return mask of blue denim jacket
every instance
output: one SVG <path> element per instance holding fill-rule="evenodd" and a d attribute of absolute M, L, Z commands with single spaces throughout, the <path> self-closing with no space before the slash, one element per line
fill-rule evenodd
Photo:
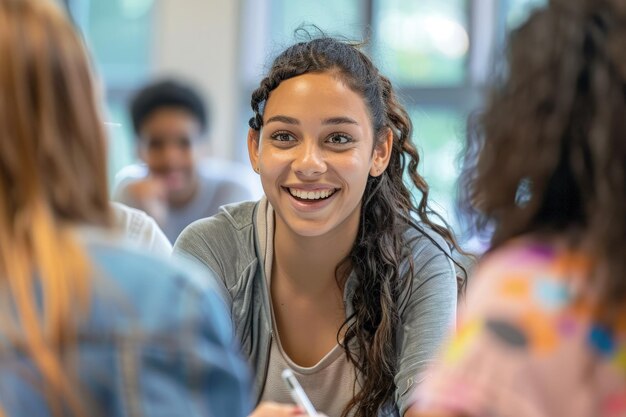
<path fill-rule="evenodd" d="M 80 323 L 76 355 L 78 385 L 74 387 L 89 404 L 91 416 L 241 417 L 247 415 L 252 408 L 248 369 L 240 356 L 234 340 L 232 325 L 224 303 L 207 280 L 196 279 L 194 274 L 163 261 L 102 242 L 92 242 L 87 245 L 94 269 L 93 290 L 89 317 Z M 0 406 L 7 416 L 43 417 L 52 415 L 43 396 L 37 373 L 30 360 L 19 351 L 14 342 L 2 335 L 0 350 Z"/>

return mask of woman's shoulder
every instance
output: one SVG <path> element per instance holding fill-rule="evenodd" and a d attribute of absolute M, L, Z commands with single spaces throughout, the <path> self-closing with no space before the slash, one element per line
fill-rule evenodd
<path fill-rule="evenodd" d="M 251 232 L 254 225 L 254 215 L 258 202 L 252 201 L 245 201 L 221 206 L 218 213 L 210 217 L 203 218 L 195 221 L 185 228 L 177 240 L 177 243 L 189 240 L 193 241 L 200 238 L 205 241 L 212 240 L 229 240 L 236 239 L 238 235 L 244 234 Z"/>
<path fill-rule="evenodd" d="M 174 249 L 174 254 L 189 254 L 201 260 L 208 256 L 218 257 L 247 256 L 254 256 L 254 215 L 258 202 L 247 201 L 223 206 L 216 215 L 198 220 L 186 227 L 177 239 Z"/>
<path fill-rule="evenodd" d="M 544 278 L 549 275 L 554 280 L 560 280 L 573 274 L 578 275 L 584 274 L 590 264 L 590 259 L 586 254 L 549 241 L 523 237 L 515 239 L 484 255 L 476 269 L 475 274 L 481 280 L 495 280 L 500 282 L 514 280 L 521 278 L 528 281 Z"/>
<path fill-rule="evenodd" d="M 485 255 L 474 272 L 473 281 L 468 290 L 468 313 L 473 314 L 494 313 L 516 315 L 532 314 L 536 315 L 557 316 L 568 309 L 575 300 L 582 300 L 577 292 L 584 285 L 579 285 L 586 281 L 591 261 L 588 255 L 549 242 L 526 238 L 519 238 L 509 242 Z"/>
<path fill-rule="evenodd" d="M 196 221 L 186 228 L 178 238 L 174 246 L 173 257 L 177 259 L 185 259 L 198 266 L 205 271 L 217 275 L 228 289 L 236 284 L 243 272 L 258 260 L 256 245 L 255 215 L 259 202 L 242 202 L 221 207 L 220 212 L 214 216 Z"/>
<path fill-rule="evenodd" d="M 239 356 L 231 320 L 226 304 L 213 283 L 197 275 L 192 268 L 109 242 L 91 242 L 85 246 L 92 266 L 93 274 L 89 313 L 79 328 L 80 363 L 84 386 L 101 390 L 103 386 L 128 387 L 129 378 L 136 378 L 139 371 L 141 379 L 154 382 L 152 391 L 168 394 L 175 391 L 182 394 L 168 397 L 166 409 L 172 412 L 189 404 L 194 394 L 210 392 L 215 381 L 227 381 L 232 390 L 229 395 L 242 403 L 232 409 L 247 408 L 248 374 L 244 363 Z M 148 401 L 147 397 L 131 389 L 127 394 L 135 401 Z M 199 405 L 213 407 L 209 398 L 200 395 L 196 398 Z"/>
<path fill-rule="evenodd" d="M 594 310 L 586 301 L 583 293 L 577 292 L 576 276 L 584 275 L 589 265 L 589 256 L 554 242 L 524 237 L 510 241 L 485 255 L 476 269 L 465 302 L 461 304 L 459 330 L 442 353 L 441 360 L 418 389 L 417 398 L 421 405 L 430 402 L 439 406 L 458 398 L 458 387 L 462 385 L 468 400 L 460 409 L 483 415 L 488 409 L 499 415 L 500 409 L 489 399 L 500 398 L 499 404 L 516 404 L 517 409 L 536 410 L 536 404 L 546 405 L 554 412 L 550 415 L 572 415 L 572 410 L 586 410 L 581 415 L 600 415 L 592 410 L 605 399 L 608 405 L 616 398 L 613 393 L 624 391 L 624 372 L 619 359 L 625 339 L 603 324 L 595 323 L 592 314 Z M 567 398 L 574 391 L 583 401 L 565 401 L 557 407 L 545 399 Z M 588 378 L 571 376 L 587 375 L 589 369 L 594 369 L 594 381 L 603 381 L 591 390 Z M 482 375 L 480 384 L 468 377 L 473 375 Z M 588 404 L 591 408 L 581 408 L 579 404 Z"/>
<path fill-rule="evenodd" d="M 188 264 L 181 260 L 164 259 L 142 251 L 108 242 L 94 242 L 86 246 L 93 270 L 92 291 L 89 324 L 84 330 L 90 335 L 100 337 L 130 337 L 134 340 L 139 333 L 144 339 L 144 344 L 161 338 L 170 340 L 193 328 L 210 326 L 206 330 L 206 334 L 221 340 L 232 340 L 232 331 L 223 294 L 214 281 L 205 279 L 193 264 Z M 209 320 L 214 324 L 207 324 Z"/>
<path fill-rule="evenodd" d="M 196 234 L 203 234 L 204 232 L 217 233 L 227 232 L 229 235 L 245 229 L 252 227 L 254 222 L 254 213 L 258 204 L 256 201 L 244 201 L 225 205 L 220 207 L 219 212 L 213 216 L 200 219 L 195 221 L 185 228 L 184 233 L 190 231 Z"/>
<path fill-rule="evenodd" d="M 448 257 L 451 253 L 450 246 L 445 239 L 430 226 L 422 222 L 417 222 L 406 226 L 403 232 L 403 239 L 414 254 L 423 252 L 429 254 L 441 254 Z"/>
<path fill-rule="evenodd" d="M 444 238 L 429 226 L 420 222 L 413 225 L 407 226 L 403 232 L 403 239 L 407 248 L 411 252 L 409 256 L 413 263 L 413 267 L 418 269 L 429 266 L 440 271 L 446 271 L 455 276 L 454 266 L 452 262 L 450 246 Z"/>
<path fill-rule="evenodd" d="M 186 305 L 187 311 L 192 312 L 196 307 L 202 309 L 201 305 L 217 291 L 210 281 L 202 279 L 194 268 L 129 247 L 107 242 L 88 243 L 87 248 L 93 271 L 93 292 L 94 300 L 104 300 L 103 305 L 122 307 L 119 311 L 122 315 L 135 316 L 143 321 L 147 320 L 143 325 L 161 327 L 171 320 L 181 319 L 177 315 L 185 309 L 178 309 Z M 159 308 L 168 305 L 167 309 Z"/>
<path fill-rule="evenodd" d="M 457 272 L 451 257 L 449 246 L 445 239 L 425 224 L 417 223 L 415 227 L 407 227 L 403 235 L 406 246 L 409 252 L 400 267 L 400 275 L 411 278 L 411 285 L 405 289 L 413 294 L 407 301 L 411 304 L 430 297 L 438 300 L 439 304 L 449 306 L 451 311 L 455 309 L 458 291 Z"/>

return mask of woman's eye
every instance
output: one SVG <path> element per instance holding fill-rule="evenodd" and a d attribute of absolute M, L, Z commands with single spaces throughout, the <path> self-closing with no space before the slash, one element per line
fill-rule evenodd
<path fill-rule="evenodd" d="M 291 134 L 283 132 L 278 132 L 271 135 L 271 138 L 277 141 L 282 142 L 287 142 L 295 140 L 295 139 Z"/>
<path fill-rule="evenodd" d="M 148 149 L 154 151 L 160 150 L 164 148 L 165 146 L 165 140 L 163 140 L 159 138 L 149 138 L 144 141 L 144 142 Z"/>
<path fill-rule="evenodd" d="M 334 134 L 336 135 L 332 135 L 328 138 L 328 142 L 332 144 L 344 144 L 348 143 L 352 141 L 352 138 L 346 135 L 340 134 Z"/>

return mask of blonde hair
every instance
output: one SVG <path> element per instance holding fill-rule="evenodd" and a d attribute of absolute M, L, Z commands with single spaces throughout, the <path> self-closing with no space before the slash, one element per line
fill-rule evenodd
<path fill-rule="evenodd" d="M 52 2 L 44 0 L 0 0 L 0 139 L 0 287 L 0 293 L 8 294 L 9 302 L 0 315 L 0 330 L 7 333 L 27 354 L 41 374 L 43 392 L 53 413 L 60 414 L 68 411 L 84 415 L 84 408 L 65 355 L 76 341 L 77 317 L 87 312 L 90 287 L 90 265 L 86 254 L 73 233 L 73 228 L 79 224 L 109 225 L 109 206 L 107 190 L 105 151 L 105 136 L 99 111 L 89 60 L 82 42 L 65 16 Z M 42 293 L 41 306 L 37 299 L 38 290 Z"/>

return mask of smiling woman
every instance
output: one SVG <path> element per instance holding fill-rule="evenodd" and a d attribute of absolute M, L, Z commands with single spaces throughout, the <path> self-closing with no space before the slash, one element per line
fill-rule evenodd
<path fill-rule="evenodd" d="M 175 255 L 195 260 L 205 269 L 207 278 L 220 284 L 228 300 L 240 341 L 254 368 L 258 406 L 252 416 L 287 416 L 296 413 L 281 379 L 282 369 L 291 368 L 317 410 L 332 416 L 402 415 L 421 373 L 448 330 L 455 324 L 457 284 L 449 249 L 456 244 L 451 232 L 429 220 L 428 186 L 417 172 L 419 156 L 411 140 L 412 127 L 406 111 L 398 102 L 390 82 L 356 46 L 330 38 L 319 38 L 291 46 L 276 58 L 271 69 L 252 96 L 253 115 L 248 136 L 250 163 L 260 176 L 265 195 L 262 201 L 231 206 L 216 216 L 196 223 L 182 233 L 175 246 Z M 422 193 L 419 203 L 414 202 L 403 177 L 407 170 L 413 184 Z"/>
<path fill-rule="evenodd" d="M 292 232 L 304 236 L 323 236 L 329 234 L 335 247 L 351 248 L 356 238 L 360 214 L 360 207 L 369 174 L 379 175 L 388 163 L 392 138 L 388 129 L 386 139 L 375 145 L 368 109 L 360 95 L 351 90 L 341 79 L 329 73 L 310 73 L 283 81 L 272 93 L 266 104 L 264 115 L 267 121 L 264 125 L 261 139 L 258 131 L 250 130 L 249 147 L 252 164 L 258 169 L 266 196 L 277 215 L 276 231 L 282 233 Z"/>

